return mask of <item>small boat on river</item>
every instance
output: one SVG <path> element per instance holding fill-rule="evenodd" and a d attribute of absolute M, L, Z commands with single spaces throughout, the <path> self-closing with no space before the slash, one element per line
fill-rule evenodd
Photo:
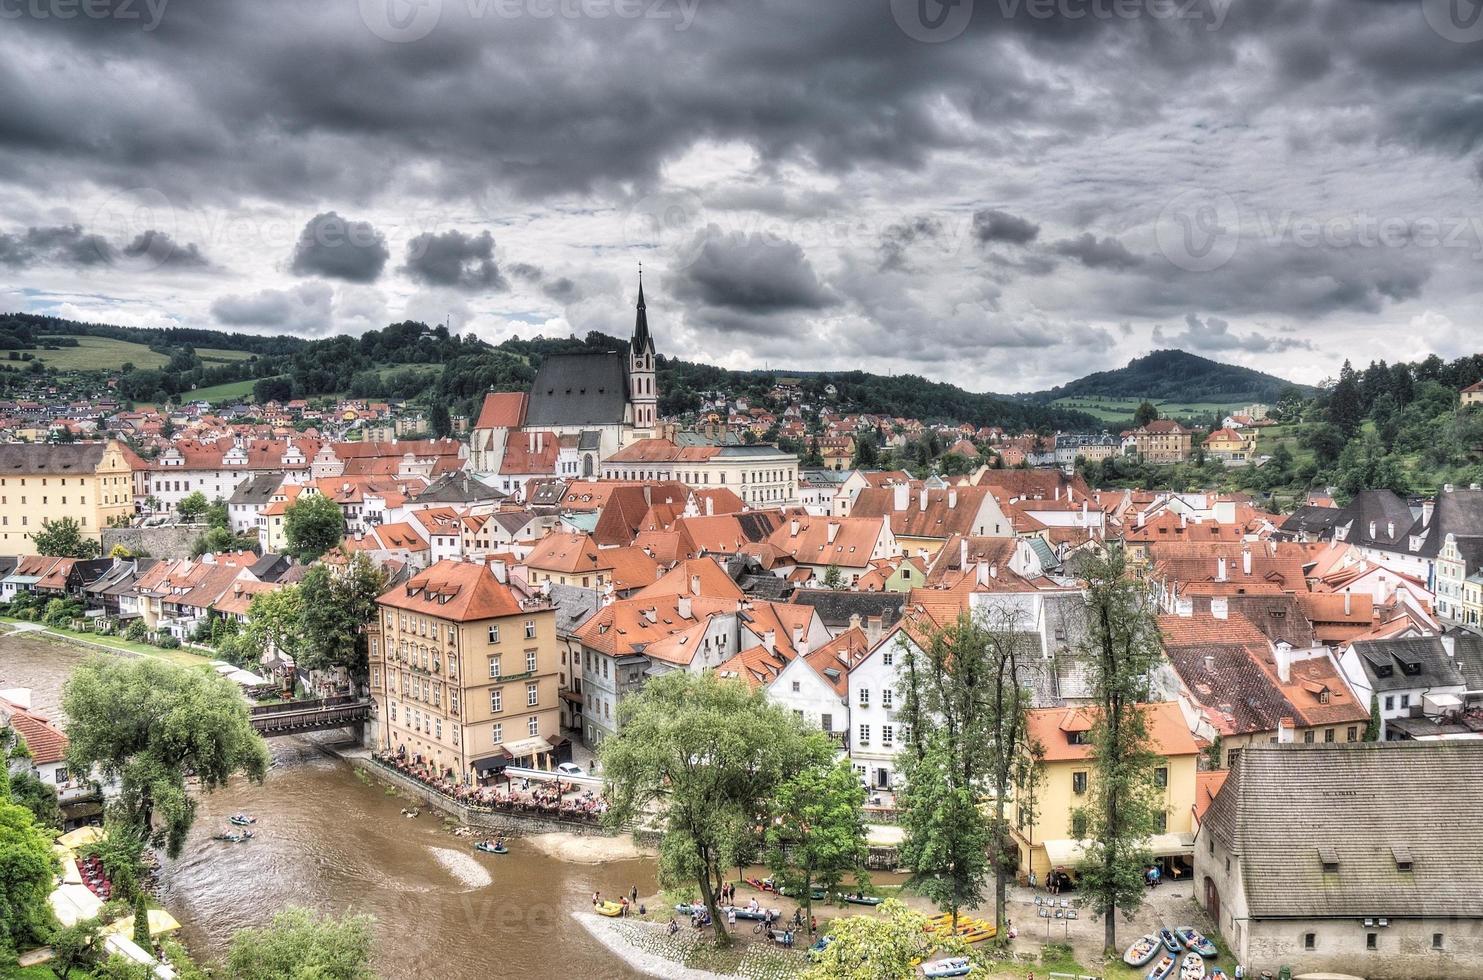
<path fill-rule="evenodd" d="M 237 833 L 232 832 L 213 835 L 213 840 L 231 843 L 243 843 L 253 838 L 254 834 L 250 830 L 245 832 Z"/>
<path fill-rule="evenodd" d="M 839 895 L 839 897 L 844 903 L 868 906 L 875 906 L 881 904 L 883 899 L 873 896 L 867 896 L 861 893 Z"/>
<path fill-rule="evenodd" d="M 594 907 L 598 914 L 609 917 L 618 917 L 622 915 L 624 910 L 623 904 L 611 901 L 605 901 Z"/>
<path fill-rule="evenodd" d="M 232 814 L 228 819 L 230 823 L 236 826 L 243 827 L 251 825 L 257 822 L 255 817 L 242 813 Z"/>
<path fill-rule="evenodd" d="M 478 841 L 473 844 L 473 848 L 478 851 L 485 853 L 496 854 L 508 854 L 508 849 L 504 844 L 499 842 Z"/>

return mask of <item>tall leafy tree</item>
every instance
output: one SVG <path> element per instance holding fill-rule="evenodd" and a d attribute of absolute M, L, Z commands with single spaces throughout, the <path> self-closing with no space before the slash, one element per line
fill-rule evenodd
<path fill-rule="evenodd" d="M 224 971 L 227 980 L 372 980 L 376 976 L 370 963 L 373 950 L 372 919 L 368 916 L 347 916 L 343 918 L 318 917 L 306 909 L 290 907 L 278 913 L 268 927 L 242 930 L 234 934 Z"/>
<path fill-rule="evenodd" d="M 312 562 L 340 543 L 345 533 L 344 518 L 338 504 L 321 494 L 302 494 L 284 511 L 284 530 L 289 553 L 302 562 Z"/>
<path fill-rule="evenodd" d="M 929 932 L 927 919 L 896 899 L 887 899 L 874 914 L 851 916 L 836 920 L 828 929 L 832 940 L 805 971 L 804 980 L 906 980 L 917 976 L 917 965 L 935 951 L 950 955 L 962 954 L 963 944 L 956 936 L 943 941 Z"/>
<path fill-rule="evenodd" d="M 1087 804 L 1077 811 L 1090 839 L 1078 869 L 1080 886 L 1104 922 L 1104 948 L 1116 953 L 1116 913 L 1120 910 L 1130 916 L 1140 907 L 1144 894 L 1143 870 L 1151 859 L 1147 847 L 1161 802 L 1155 779 L 1156 760 L 1140 705 L 1148 700 L 1151 672 L 1162 658 L 1162 642 L 1151 595 L 1143 585 L 1127 573 L 1125 555 L 1119 547 L 1087 563 L 1087 637 L 1084 651 L 1092 693 L 1091 776 Z"/>
<path fill-rule="evenodd" d="M 6 783 L 0 785 L 0 845 L 0 953 L 19 950 L 43 942 L 53 929 L 54 919 L 48 899 L 60 866 L 53 852 L 48 834 L 38 825 L 29 809 L 10 800 Z"/>
<path fill-rule="evenodd" d="M 779 786 L 773 800 L 772 819 L 766 832 L 767 862 L 784 889 L 798 897 L 807 917 L 812 918 L 812 892 L 815 884 L 827 892 L 837 889 L 846 876 L 862 870 L 868 852 L 863 814 L 865 789 L 846 758 L 836 758 L 831 763 L 807 766 Z"/>
<path fill-rule="evenodd" d="M 833 748 L 821 731 L 806 731 L 797 719 L 739 681 L 677 671 L 656 678 L 621 704 L 619 733 L 602 744 L 600 752 L 610 807 L 607 818 L 611 826 L 625 826 L 638 818 L 657 815 L 661 823 L 660 882 L 668 888 L 696 884 L 711 916 L 718 943 L 730 941 L 716 898 L 724 869 L 731 867 L 748 834 L 769 811 L 769 803 L 779 787 L 804 768 L 830 759 Z"/>
<path fill-rule="evenodd" d="M 1160 416 L 1157 408 L 1151 401 L 1143 400 L 1136 408 L 1133 419 L 1134 428 L 1142 427 L 1153 421 L 1158 420 Z"/>
<path fill-rule="evenodd" d="M 912 869 L 908 885 L 950 912 L 955 927 L 961 910 L 979 908 L 991 873 L 988 858 L 992 830 L 980 803 L 980 794 L 971 782 L 964 782 L 959 765 L 959 753 L 951 735 L 945 729 L 932 729 L 901 757 L 901 769 L 906 785 L 897 797 L 905 833 L 900 852 L 902 862 Z"/>
<path fill-rule="evenodd" d="M 320 670 L 342 668 L 356 681 L 368 676 L 368 649 L 365 628 L 376 613 L 376 599 L 384 589 L 385 578 L 364 554 L 356 554 L 342 572 L 333 572 L 325 565 L 316 565 L 307 572 L 300 586 L 299 621 L 300 655 L 296 662 L 301 667 Z"/>
<path fill-rule="evenodd" d="M 206 515 L 212 505 L 202 491 L 195 491 L 180 500 L 176 506 L 177 515 L 188 521 L 193 521 Z"/>
<path fill-rule="evenodd" d="M 64 517 L 56 521 L 44 520 L 42 529 L 35 534 L 33 542 L 39 555 L 88 559 L 97 557 L 101 550 L 98 542 L 83 536 L 80 525 L 74 518 Z"/>
<path fill-rule="evenodd" d="M 146 834 L 153 832 L 155 816 L 163 818 L 162 830 L 169 856 L 179 856 L 198 806 L 186 790 L 187 773 L 208 793 L 238 772 L 260 782 L 266 774 L 269 753 L 251 725 L 244 700 L 235 685 L 216 674 L 192 670 L 151 659 L 127 660 L 100 657 L 87 661 L 76 670 L 64 688 L 63 707 L 69 719 L 69 762 L 76 771 L 92 771 L 95 765 L 104 778 L 120 781 L 119 815 Z"/>

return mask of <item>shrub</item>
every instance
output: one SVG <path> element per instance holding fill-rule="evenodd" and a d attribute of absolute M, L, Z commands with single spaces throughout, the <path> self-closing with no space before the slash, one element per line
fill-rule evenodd
<path fill-rule="evenodd" d="M 148 628 L 145 622 L 141 619 L 134 619 L 125 630 L 125 635 L 126 639 L 136 642 L 142 642 L 146 640 L 148 636 Z"/>
<path fill-rule="evenodd" d="M 180 647 L 182 643 L 173 635 L 168 633 L 164 633 L 159 636 L 156 644 L 159 648 L 172 650 Z"/>

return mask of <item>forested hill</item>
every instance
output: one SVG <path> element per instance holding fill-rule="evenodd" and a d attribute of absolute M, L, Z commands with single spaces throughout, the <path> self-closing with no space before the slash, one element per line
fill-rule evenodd
<path fill-rule="evenodd" d="M 119 375 L 118 394 L 135 401 L 186 400 L 198 392 L 214 401 L 245 397 L 250 393 L 258 400 L 343 395 L 443 401 L 454 414 L 475 412 L 482 395 L 489 390 L 520 390 L 528 387 L 542 358 L 553 353 L 626 349 L 627 341 L 595 332 L 582 337 L 509 339 L 496 346 L 409 320 L 356 336 L 336 336 L 320 340 L 252 335 L 191 328 L 138 329 L 24 314 L 0 314 L 0 348 L 10 352 L 9 370 L 0 374 L 0 390 L 10 390 L 27 371 L 58 370 L 66 360 L 55 355 L 80 338 L 102 338 L 117 345 L 119 354 L 103 372 Z M 814 404 L 823 404 L 827 385 L 836 389 L 828 404 L 842 412 L 1002 426 L 1008 430 L 1098 427 L 1096 420 L 1082 412 L 972 392 L 912 375 L 884 376 L 857 371 L 792 374 Z M 738 371 L 661 356 L 657 361 L 663 412 L 674 415 L 698 410 L 705 395 L 715 393 L 762 400 L 783 372 Z M 243 353 L 238 359 L 223 359 L 222 351 Z"/>
<path fill-rule="evenodd" d="M 1066 397 L 1142 398 L 1157 401 L 1199 402 L 1218 401 L 1248 401 L 1276 403 L 1287 390 L 1296 389 L 1305 397 L 1313 396 L 1315 389 L 1248 368 L 1226 364 L 1178 350 L 1159 350 L 1131 361 L 1123 368 L 1094 373 L 1050 390 L 1020 395 L 1028 401 L 1047 403 Z"/>

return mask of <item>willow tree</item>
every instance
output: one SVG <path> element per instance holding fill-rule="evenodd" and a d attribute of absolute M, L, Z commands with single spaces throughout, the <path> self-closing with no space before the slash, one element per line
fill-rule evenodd
<path fill-rule="evenodd" d="M 1086 569 L 1087 630 L 1084 651 L 1091 690 L 1090 781 L 1087 804 L 1077 810 L 1085 826 L 1088 840 L 1078 869 L 1079 885 L 1090 900 L 1095 913 L 1104 920 L 1104 947 L 1109 954 L 1117 951 L 1116 912 L 1131 916 L 1142 904 L 1145 888 L 1142 872 L 1151 859 L 1148 846 L 1161 802 L 1155 775 L 1157 757 L 1152 749 L 1142 705 L 1150 698 L 1150 674 L 1162 659 L 1162 641 L 1151 594 L 1144 585 L 1128 575 L 1123 550 L 1112 547 L 1106 556 L 1090 560 Z"/>
<path fill-rule="evenodd" d="M 69 720 L 69 764 L 74 772 L 98 771 L 105 781 L 118 780 L 120 789 L 115 813 L 148 836 L 158 815 L 169 856 L 178 857 L 198 807 L 185 786 L 190 774 L 207 793 L 223 785 L 232 774 L 241 773 L 258 782 L 265 777 L 269 760 L 265 745 L 250 724 L 246 703 L 236 685 L 214 673 L 184 668 L 153 659 L 129 660 L 98 656 L 78 667 L 64 688 L 63 709 Z"/>
<path fill-rule="evenodd" d="M 661 832 L 659 878 L 665 888 L 696 885 L 711 916 L 718 943 L 730 941 L 716 899 L 724 869 L 731 867 L 747 838 L 759 835 L 777 789 L 806 767 L 827 764 L 833 748 L 822 732 L 806 730 L 800 721 L 740 681 L 676 671 L 654 679 L 620 705 L 618 734 L 605 740 L 599 750 L 610 808 L 606 819 L 612 827 L 658 826 Z"/>

